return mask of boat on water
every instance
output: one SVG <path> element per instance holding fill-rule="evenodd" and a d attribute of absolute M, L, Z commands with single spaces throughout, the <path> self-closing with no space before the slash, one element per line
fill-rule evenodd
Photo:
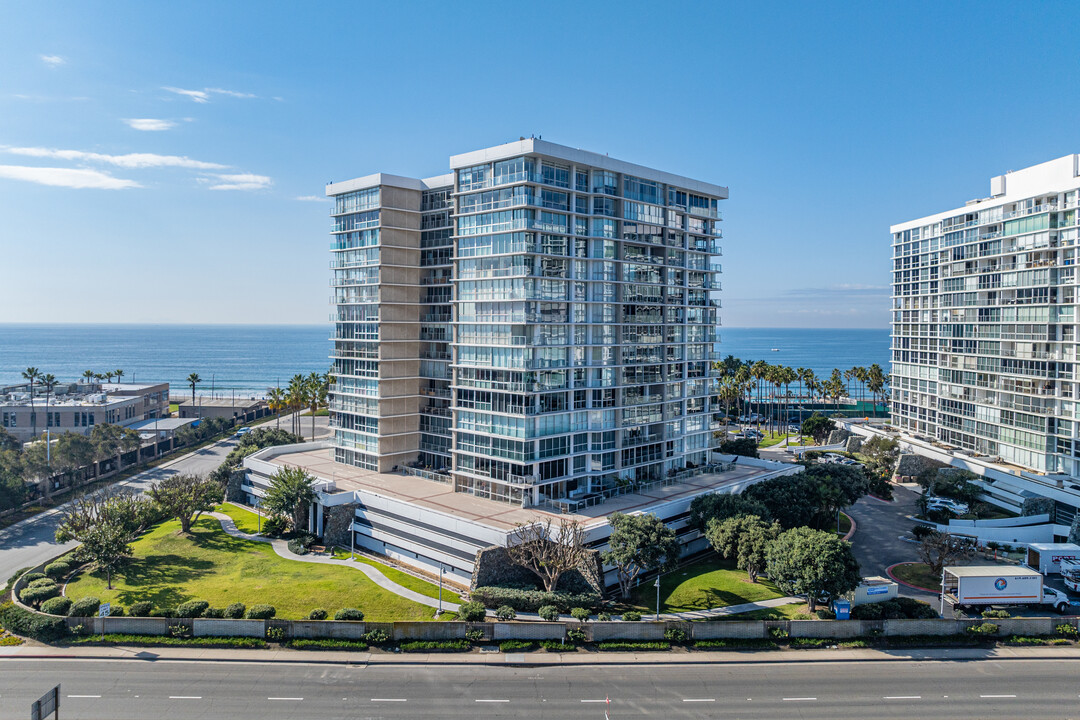
<path fill-rule="evenodd" d="M 773 348 L 772 347 L 771 352 L 778 352 L 781 351 L 777 348 Z"/>

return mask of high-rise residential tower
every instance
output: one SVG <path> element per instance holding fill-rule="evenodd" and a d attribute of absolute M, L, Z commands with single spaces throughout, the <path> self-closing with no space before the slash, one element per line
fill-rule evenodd
<path fill-rule="evenodd" d="M 384 473 L 401 469 L 452 485 L 456 491 L 523 506 L 542 506 L 567 498 L 595 496 L 623 484 L 653 481 L 706 462 L 714 440 L 713 350 L 718 339 L 719 202 L 729 195 L 726 188 L 531 138 L 449 158 L 451 174 L 422 180 L 379 174 L 327 186 L 334 203 L 332 241 L 335 322 L 331 399 L 334 457 L 338 462 Z"/>
<path fill-rule="evenodd" d="M 895 427 L 956 449 L 1032 471 L 1017 474 L 1018 484 L 999 498 L 1014 505 L 1031 493 L 1056 499 L 1060 506 L 1077 504 L 1056 490 L 1068 484 L 1052 479 L 1039 480 L 1040 474 L 1080 477 L 1080 452 L 1077 371 L 1077 210 L 1080 203 L 1080 155 L 1071 155 L 991 179 L 991 197 L 970 201 L 962 207 L 893 226 L 892 417 Z M 999 484 L 1011 482 L 1007 475 L 998 475 Z"/>

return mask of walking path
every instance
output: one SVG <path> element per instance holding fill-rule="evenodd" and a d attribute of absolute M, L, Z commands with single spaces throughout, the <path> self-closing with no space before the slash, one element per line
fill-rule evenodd
<path fill-rule="evenodd" d="M 286 559 L 309 563 L 339 565 L 359 570 L 380 587 L 397 595 L 429 607 L 439 608 L 438 600 L 416 592 L 398 584 L 386 577 L 378 568 L 362 563 L 323 556 L 298 555 L 289 550 L 285 540 L 267 538 L 263 536 L 241 532 L 231 517 L 223 513 L 213 512 L 208 514 L 220 521 L 223 531 L 231 536 L 252 541 L 270 543 L 277 555 Z M 804 601 L 797 597 L 784 597 L 753 603 L 747 603 L 698 611 L 660 614 L 660 620 L 703 620 L 776 607 Z M 516 618 L 526 620 L 540 620 L 539 615 L 535 613 L 520 612 Z M 444 601 L 441 608 L 448 612 L 456 612 L 460 605 Z M 560 616 L 563 622 L 575 620 L 570 615 Z M 489 610 L 488 615 L 493 617 L 493 612 Z"/>
<path fill-rule="evenodd" d="M 260 535 L 250 534 L 239 531 L 232 518 L 223 513 L 214 512 L 209 514 L 219 520 L 224 531 L 231 536 L 252 541 L 270 543 L 277 555 L 286 559 L 309 563 L 338 565 L 352 568 L 361 571 L 379 587 L 417 603 L 434 608 L 439 608 L 439 601 L 411 590 L 392 581 L 376 568 L 367 564 L 321 556 L 298 555 L 289 550 L 285 540 L 267 538 Z M 443 601 L 442 606 L 444 611 L 455 612 L 460 608 L 457 604 Z"/>

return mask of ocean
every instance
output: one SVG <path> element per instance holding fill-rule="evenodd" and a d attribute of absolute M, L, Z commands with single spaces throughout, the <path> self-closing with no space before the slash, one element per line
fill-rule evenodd
<path fill-rule="evenodd" d="M 202 377 L 199 394 L 246 397 L 262 396 L 267 390 L 297 374 L 328 371 L 331 326 L 187 325 L 56 325 L 0 324 L 0 385 L 22 382 L 21 372 L 31 365 L 66 382 L 80 379 L 84 370 L 104 371 L 124 369 L 123 382 L 168 381 L 175 396 L 191 392 L 185 378 L 194 371 Z M 720 350 L 723 356 L 731 354 L 739 358 L 813 369 L 820 376 L 827 376 L 834 367 L 844 369 L 876 363 L 889 370 L 889 330 L 780 329 L 722 328 Z"/>

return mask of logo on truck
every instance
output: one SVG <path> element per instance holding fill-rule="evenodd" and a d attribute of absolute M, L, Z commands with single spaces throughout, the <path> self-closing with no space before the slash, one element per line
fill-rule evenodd
<path fill-rule="evenodd" d="M 999 591 L 1003 591 L 1007 586 L 1007 581 L 1003 578 L 997 578 L 993 586 Z"/>

